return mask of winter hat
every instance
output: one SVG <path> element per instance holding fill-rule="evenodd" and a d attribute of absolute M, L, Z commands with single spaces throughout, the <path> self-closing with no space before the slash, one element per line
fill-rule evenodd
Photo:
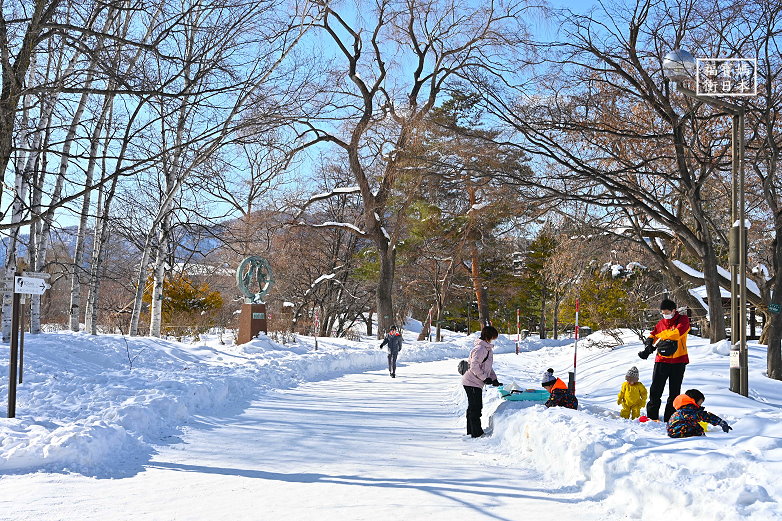
<path fill-rule="evenodd" d="M 542 386 L 547 386 L 545 385 L 553 384 L 556 380 L 557 379 L 554 375 L 553 373 L 553 369 L 549 368 L 544 374 L 542 378 Z"/>
<path fill-rule="evenodd" d="M 634 366 L 627 371 L 626 376 L 626 380 L 630 380 L 632 379 L 637 381 L 639 378 L 639 370 Z"/>
<path fill-rule="evenodd" d="M 675 302 L 671 300 L 666 298 L 661 302 L 660 307 L 661 310 L 676 310 L 677 307 Z"/>

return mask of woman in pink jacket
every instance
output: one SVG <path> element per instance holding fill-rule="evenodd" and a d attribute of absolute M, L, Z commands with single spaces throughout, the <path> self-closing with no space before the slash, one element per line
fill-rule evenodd
<path fill-rule="evenodd" d="M 482 394 L 484 385 L 489 384 L 495 386 L 501 385 L 492 367 L 493 363 L 493 341 L 498 338 L 498 332 L 493 326 L 487 326 L 482 329 L 479 339 L 476 339 L 474 346 L 470 353 L 469 360 L 469 367 L 462 377 L 462 381 L 468 400 L 468 407 L 466 412 L 467 428 L 467 434 L 475 438 L 482 436 L 484 432 L 481 425 L 482 403 Z"/>

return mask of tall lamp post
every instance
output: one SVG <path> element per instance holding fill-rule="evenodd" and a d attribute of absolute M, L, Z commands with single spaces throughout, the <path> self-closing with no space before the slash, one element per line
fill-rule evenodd
<path fill-rule="evenodd" d="M 663 60 L 663 72 L 665 77 L 675 82 L 676 90 L 688 97 L 724 110 L 732 115 L 732 156 L 731 227 L 729 235 L 729 243 L 731 283 L 731 340 L 730 363 L 730 390 L 748 397 L 748 358 L 746 338 L 747 319 L 746 312 L 746 281 L 747 235 L 744 193 L 745 184 L 744 167 L 744 110 L 741 106 L 709 96 L 705 96 L 685 87 L 682 82 L 694 79 L 696 72 L 696 60 L 688 51 L 677 49 L 668 53 Z"/>

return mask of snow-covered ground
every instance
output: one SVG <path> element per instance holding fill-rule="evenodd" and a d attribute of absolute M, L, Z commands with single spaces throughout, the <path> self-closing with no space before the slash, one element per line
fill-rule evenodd
<path fill-rule="evenodd" d="M 705 438 L 674 440 L 666 437 L 664 425 L 618 419 L 617 393 L 628 368 L 635 364 L 648 388 L 653 362 L 638 359 L 639 341 L 630 335 L 615 349 L 580 344 L 577 387 L 582 410 L 550 409 L 526 402 L 503 402 L 493 388 L 485 392 L 484 426 L 492 424 L 491 435 L 475 440 L 463 437 L 465 400 L 455 362 L 466 355 L 472 340 L 450 332 L 443 343 L 415 342 L 415 331 L 406 331 L 397 379 L 388 378 L 386 358 L 375 340 L 319 339 L 317 352 L 310 337 L 284 347 L 264 338 L 243 346 L 221 345 L 212 337 L 196 345 L 155 339 L 61 333 L 26 337 L 24 382 L 19 388 L 16 419 L 0 419 L 0 519 L 26 520 L 85 519 L 197 520 L 204 519 L 511 519 L 565 515 L 565 519 L 660 519 L 669 515 L 681 520 L 780 519 L 782 448 L 782 383 L 764 378 L 765 348 L 750 346 L 750 398 L 728 392 L 728 346 L 690 338 L 691 361 L 682 388 L 699 388 L 706 396 L 706 409 L 725 418 L 735 429 L 728 434 L 712 429 Z M 542 371 L 551 366 L 564 380 L 573 360 L 572 340 L 525 340 L 517 356 L 512 340 L 500 338 L 494 365 L 502 382 L 537 388 Z M 0 396 L 6 406 L 8 347 L 0 345 Z"/>

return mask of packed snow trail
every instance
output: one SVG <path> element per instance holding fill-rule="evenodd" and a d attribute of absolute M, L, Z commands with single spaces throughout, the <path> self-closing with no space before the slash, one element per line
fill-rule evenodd
<path fill-rule="evenodd" d="M 379 371 L 344 376 L 334 380 L 307 383 L 293 389 L 266 392 L 241 415 L 233 418 L 202 417 L 171 444 L 157 447 L 158 452 L 145 464 L 131 461 L 116 470 L 117 479 L 90 478 L 79 474 L 39 473 L 0 480 L 0 518 L 17 521 L 82 520 L 340 520 L 435 520 L 602 519 L 600 503 L 585 499 L 577 486 L 557 490 L 544 475 L 518 468 L 507 468 L 486 450 L 487 439 L 466 439 L 454 361 L 400 364 L 396 380 Z"/>

